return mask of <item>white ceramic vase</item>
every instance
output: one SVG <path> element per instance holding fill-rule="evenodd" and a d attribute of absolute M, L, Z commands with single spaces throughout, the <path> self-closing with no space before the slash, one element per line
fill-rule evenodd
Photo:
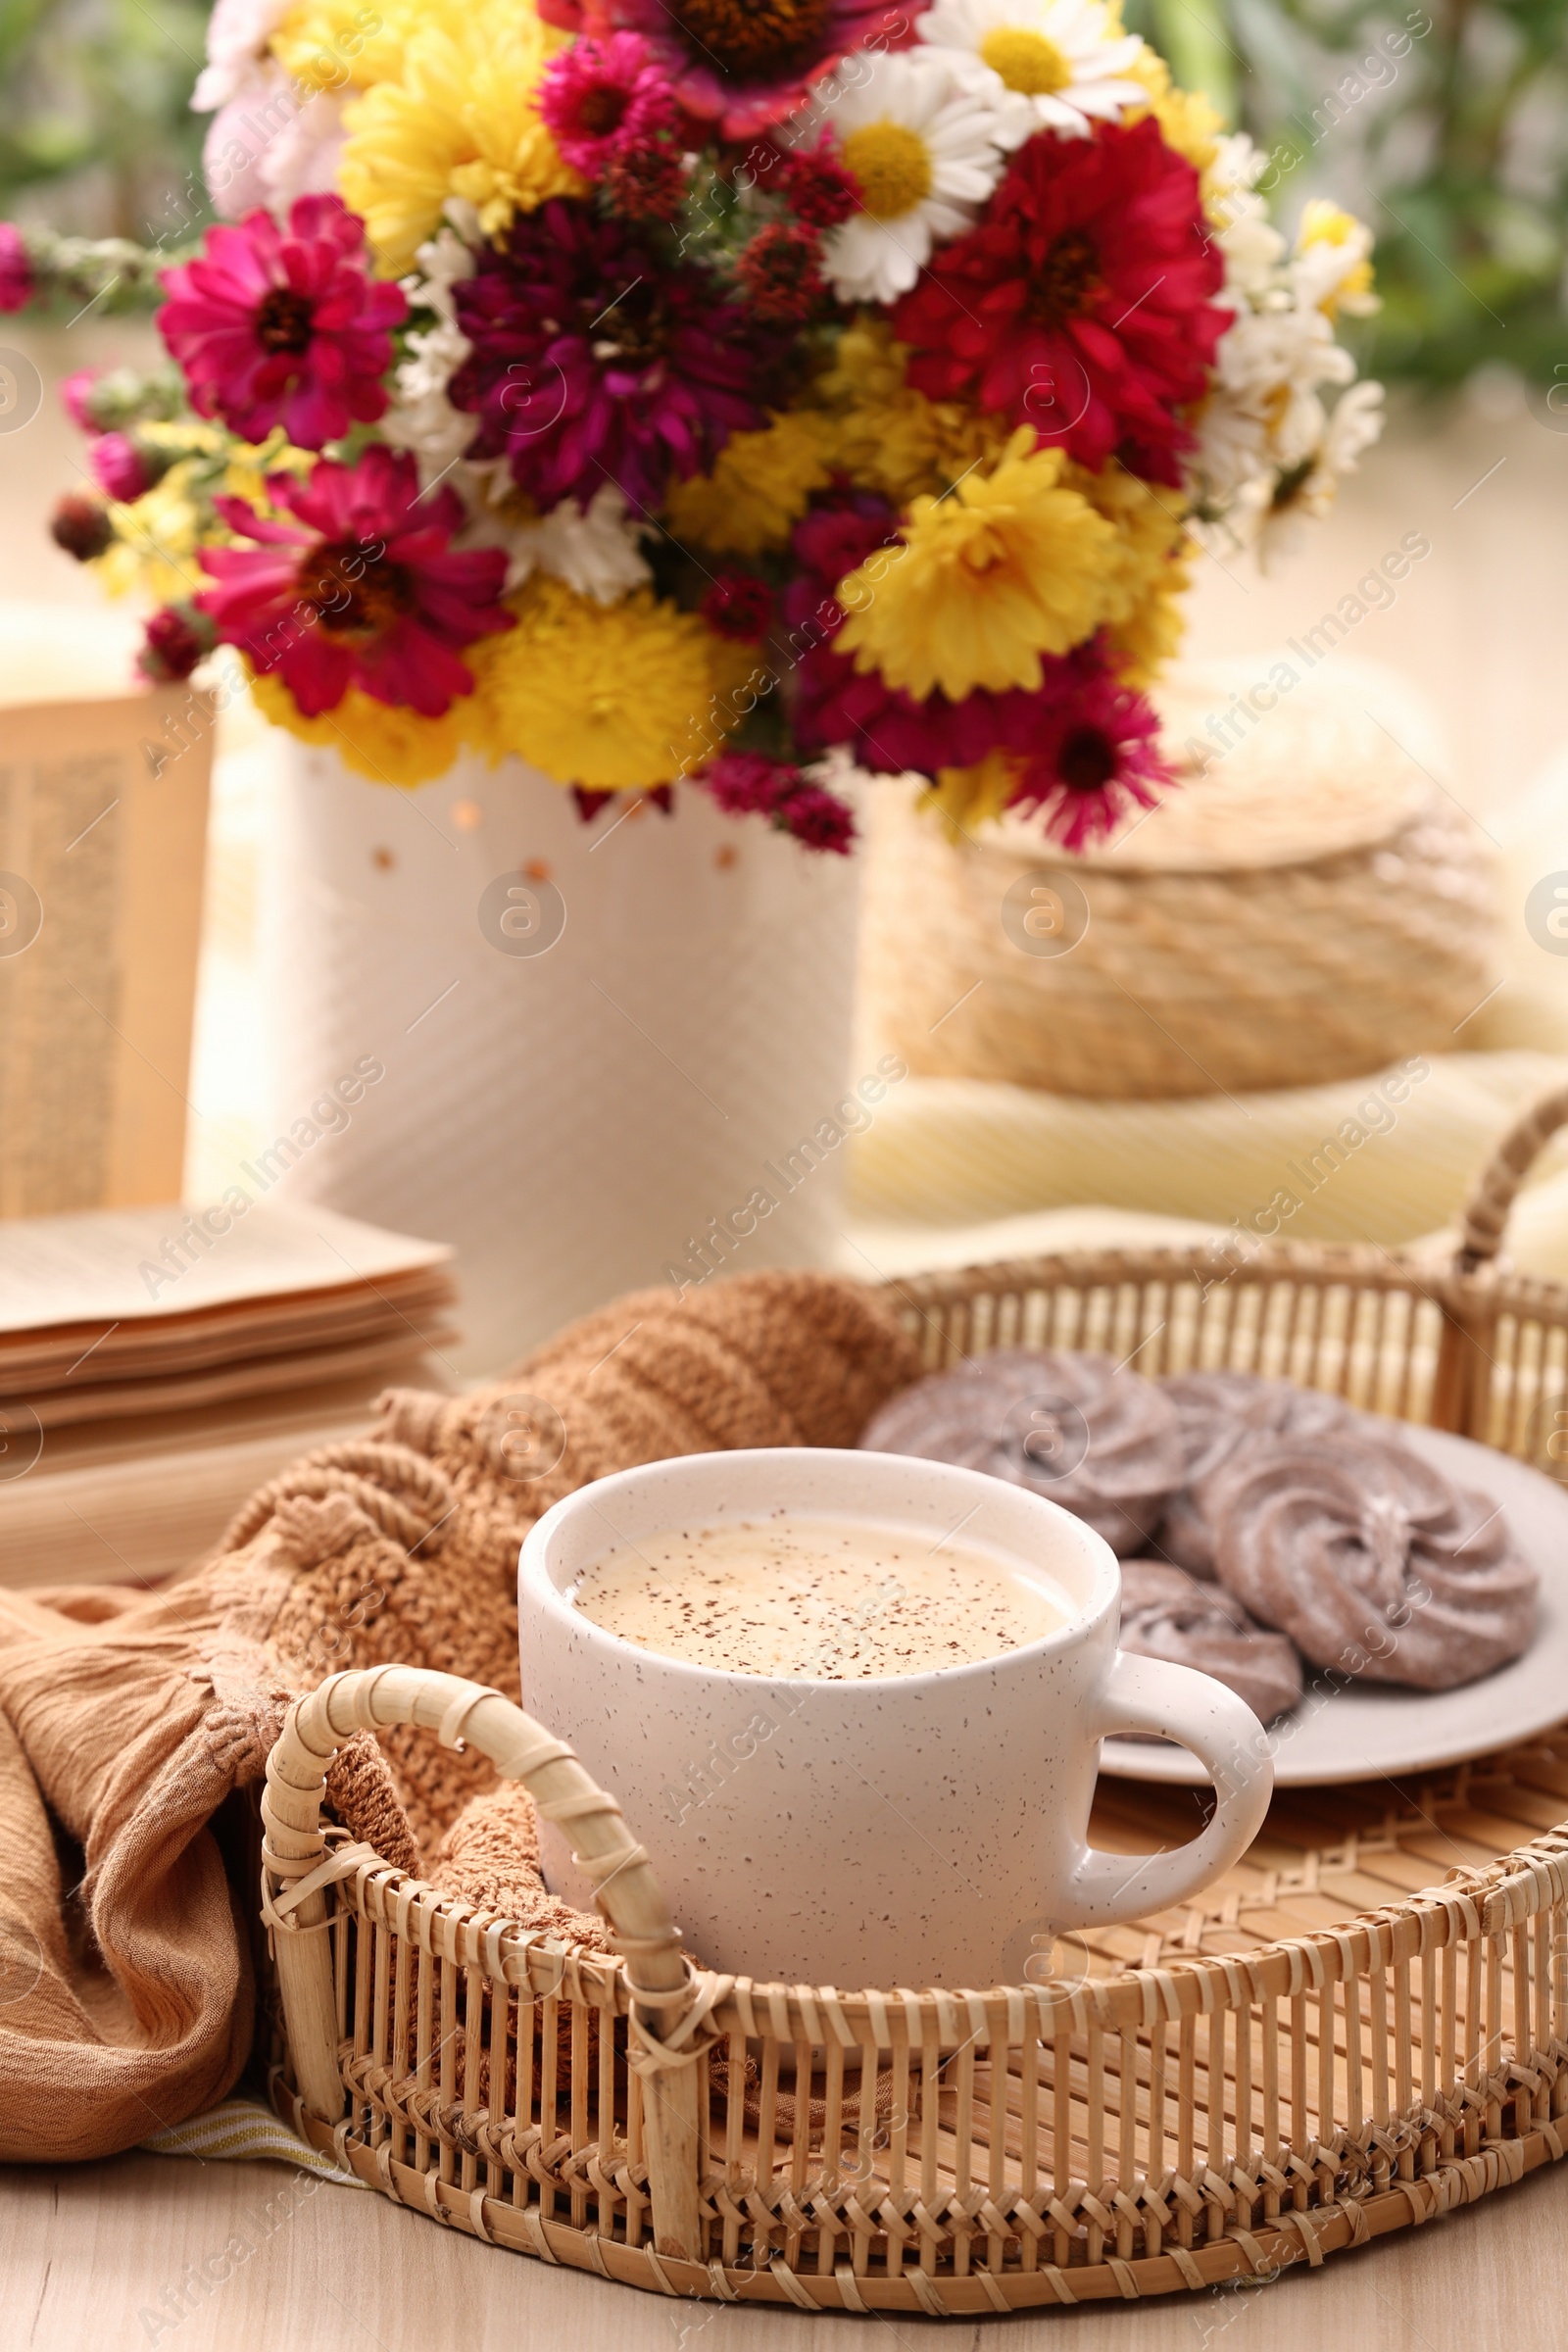
<path fill-rule="evenodd" d="M 651 805 L 583 824 L 568 793 L 515 761 L 495 770 L 466 760 L 441 781 L 408 793 L 359 779 L 331 754 L 290 744 L 271 839 L 263 924 L 270 1132 L 280 1136 L 357 1063 L 381 1064 L 349 1121 L 288 1169 L 288 1193 L 457 1248 L 465 1371 L 500 1368 L 567 1320 L 632 1286 L 700 1279 L 706 1267 L 825 1264 L 839 1231 L 843 1151 L 822 1149 L 791 1185 L 763 1173 L 824 1125 L 849 1082 L 858 878 L 856 859 L 808 853 L 756 821 L 729 820 L 690 790 L 667 817 Z M 744 1213 L 759 1190 L 776 1198 L 771 1211 Z"/>

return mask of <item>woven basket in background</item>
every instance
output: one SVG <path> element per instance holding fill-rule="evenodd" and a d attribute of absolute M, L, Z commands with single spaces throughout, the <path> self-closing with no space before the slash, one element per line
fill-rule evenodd
<path fill-rule="evenodd" d="M 918 1073 L 999 1079 L 1084 1097 L 1151 1099 L 1325 1083 L 1372 1071 L 1412 1053 L 1452 1050 L 1455 1032 L 1501 975 L 1496 871 L 1488 840 L 1414 751 L 1405 712 L 1379 713 L 1380 681 L 1348 664 L 1332 678 L 1303 680 L 1201 775 L 1195 751 L 1179 757 L 1182 787 L 1103 852 L 1071 858 L 1043 842 L 1038 827 L 1013 820 L 952 843 L 906 787 L 890 785 L 871 796 L 861 980 L 867 1024 Z M 1169 749 L 1191 744 L 1269 668 L 1255 661 L 1185 666 L 1160 694 Z"/>

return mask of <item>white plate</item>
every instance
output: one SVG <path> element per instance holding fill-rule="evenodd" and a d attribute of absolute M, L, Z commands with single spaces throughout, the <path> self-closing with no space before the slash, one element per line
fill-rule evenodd
<path fill-rule="evenodd" d="M 1514 1541 L 1541 1576 L 1536 1639 L 1521 1657 L 1464 1688 L 1434 1693 L 1366 1683 L 1306 1695 L 1298 1708 L 1270 1731 L 1276 1787 L 1290 1788 L 1401 1776 L 1451 1765 L 1537 1734 L 1568 1717 L 1568 1492 L 1543 1474 L 1497 1451 L 1449 1434 L 1390 1422 L 1400 1439 L 1459 1486 L 1487 1494 L 1506 1509 Z M 1102 1742 L 1101 1770 L 1119 1778 L 1194 1787 L 1207 1786 L 1208 1776 L 1188 1750 L 1162 1742 L 1118 1739 Z"/>

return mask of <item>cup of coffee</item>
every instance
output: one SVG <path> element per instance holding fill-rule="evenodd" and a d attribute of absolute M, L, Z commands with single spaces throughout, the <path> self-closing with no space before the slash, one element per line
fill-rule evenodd
<path fill-rule="evenodd" d="M 522 1705 L 570 1743 L 590 1772 L 617 1795 L 664 1888 L 688 1945 L 708 1966 L 770 1982 L 875 1986 L 1015 1983 L 1054 1934 L 1128 1919 L 1185 1901 L 1241 1856 L 1261 1824 L 1273 1780 L 1261 1728 L 1245 1704 L 1211 1677 L 1118 1651 L 1119 1567 L 1111 1548 L 1084 1523 L 1031 1491 L 944 1463 L 857 1451 L 795 1448 L 729 1451 L 656 1462 L 598 1481 L 560 1501 L 527 1535 L 518 1568 Z M 1200 1835 L 1180 1848 L 1138 1857 L 1091 1848 L 1087 1830 L 1102 1737 L 1132 1733 L 1174 1739 L 1198 1755 L 1216 1785 L 1215 1813 Z M 592 1888 L 571 1858 L 569 1825 L 543 1825 L 543 1865 L 551 1888 L 586 1909 Z"/>

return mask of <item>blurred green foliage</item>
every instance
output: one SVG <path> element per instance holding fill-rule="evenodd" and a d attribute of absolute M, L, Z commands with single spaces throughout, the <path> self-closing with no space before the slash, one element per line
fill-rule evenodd
<path fill-rule="evenodd" d="M 1308 196 L 1328 196 L 1367 219 L 1376 233 L 1381 315 L 1348 329 L 1369 372 L 1446 389 L 1488 364 L 1509 366 L 1541 394 L 1568 359 L 1568 0 L 1137 0 L 1127 18 L 1165 53 L 1179 81 L 1204 89 L 1232 124 L 1249 130 L 1271 159 L 1262 184 L 1282 224 L 1291 227 Z"/>
<path fill-rule="evenodd" d="M 153 242 L 175 229 L 174 207 L 188 218 L 199 181 L 203 122 L 189 112 L 190 94 L 204 56 L 208 0 L 0 0 L 0 215 L 50 222 L 67 230 Z"/>

